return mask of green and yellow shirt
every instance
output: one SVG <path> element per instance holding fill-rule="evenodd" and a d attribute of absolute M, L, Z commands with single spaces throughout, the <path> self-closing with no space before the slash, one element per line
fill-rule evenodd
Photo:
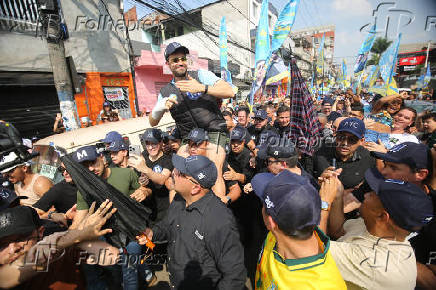
<path fill-rule="evenodd" d="M 323 252 L 313 256 L 297 259 L 284 259 L 276 250 L 276 240 L 273 234 L 269 232 L 264 243 L 257 266 L 255 282 L 255 289 L 269 290 L 292 289 L 346 289 L 345 283 L 329 251 L 330 242 L 328 237 L 317 227 L 315 234 L 318 240 L 319 245 Z"/>

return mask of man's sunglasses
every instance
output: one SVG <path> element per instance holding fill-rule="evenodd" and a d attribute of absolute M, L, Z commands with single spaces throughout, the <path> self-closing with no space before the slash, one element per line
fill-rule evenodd
<path fill-rule="evenodd" d="M 282 161 L 279 160 L 267 159 L 266 162 L 267 165 L 273 164 L 274 163 L 278 163 Z"/>
<path fill-rule="evenodd" d="M 343 135 L 339 134 L 341 135 L 337 135 L 336 140 L 342 143 L 346 141 L 347 141 L 347 144 L 353 145 L 357 143 L 359 140 L 360 139 L 355 136 L 349 136 Z"/>
<path fill-rule="evenodd" d="M 179 170 L 175 169 L 173 171 L 173 175 L 176 176 L 177 176 L 187 179 L 194 184 L 195 184 L 199 185 L 200 184 L 196 181 L 192 179 L 185 174 L 180 172 Z"/>
<path fill-rule="evenodd" d="M 60 166 L 57 168 L 60 173 L 63 174 L 66 170 L 66 168 L 61 166 Z"/>
<path fill-rule="evenodd" d="M 187 61 L 187 57 L 185 56 L 183 57 L 177 57 L 169 60 L 169 62 L 175 64 L 179 62 L 180 61 L 185 62 Z"/>

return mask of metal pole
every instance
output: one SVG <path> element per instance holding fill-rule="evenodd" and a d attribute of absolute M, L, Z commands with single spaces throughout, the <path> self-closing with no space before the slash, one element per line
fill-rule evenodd
<path fill-rule="evenodd" d="M 60 20 L 58 6 L 53 10 L 48 10 L 40 9 L 43 27 L 47 44 L 49 56 L 58 97 L 64 125 L 67 131 L 79 128 L 79 124 L 77 118 L 76 106 L 73 93 L 72 82 L 68 66 L 66 60 L 63 39 L 64 36 L 60 26 L 61 25 Z"/>
<path fill-rule="evenodd" d="M 124 20 L 127 25 L 126 26 L 126 39 L 128 43 L 128 55 L 132 80 L 134 93 L 135 95 L 135 102 L 136 116 L 138 116 L 140 112 L 138 98 L 136 85 L 135 64 L 135 57 L 134 52 L 131 41 L 129 35 L 129 25 L 128 18 L 127 20 L 124 14 Z"/>
<path fill-rule="evenodd" d="M 425 67 L 426 69 L 428 64 L 429 50 L 431 42 L 430 40 L 428 43 L 428 45 L 426 55 Z"/>

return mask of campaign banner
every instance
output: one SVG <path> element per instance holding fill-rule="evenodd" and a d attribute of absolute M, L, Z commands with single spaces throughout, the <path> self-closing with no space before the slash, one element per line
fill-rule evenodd
<path fill-rule="evenodd" d="M 426 56 L 425 55 L 421 56 L 417 56 L 402 58 L 399 59 L 399 65 L 402 66 L 413 66 L 426 63 L 425 62 Z"/>

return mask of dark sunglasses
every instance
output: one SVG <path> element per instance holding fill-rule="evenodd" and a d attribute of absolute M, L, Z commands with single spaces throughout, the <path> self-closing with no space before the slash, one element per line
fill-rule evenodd
<path fill-rule="evenodd" d="M 342 143 L 346 141 L 347 141 L 347 144 L 353 145 L 357 143 L 359 140 L 360 139 L 355 136 L 338 135 L 337 134 L 336 140 Z"/>
<path fill-rule="evenodd" d="M 63 174 L 66 170 L 67 169 L 61 166 L 60 166 L 57 168 L 60 173 Z"/>
<path fill-rule="evenodd" d="M 176 169 L 174 170 L 172 175 L 174 176 L 178 176 L 184 178 L 188 180 L 194 184 L 195 184 L 199 185 L 200 184 L 196 181 L 192 179 L 188 176 L 185 174 L 180 172 L 180 171 Z"/>
<path fill-rule="evenodd" d="M 187 61 L 187 57 L 185 56 L 183 57 L 177 57 L 169 60 L 169 62 L 175 64 L 179 62 L 180 61 L 184 62 Z"/>
<path fill-rule="evenodd" d="M 267 165 L 268 165 L 281 162 L 280 160 L 275 160 L 267 159 L 266 161 Z"/>

